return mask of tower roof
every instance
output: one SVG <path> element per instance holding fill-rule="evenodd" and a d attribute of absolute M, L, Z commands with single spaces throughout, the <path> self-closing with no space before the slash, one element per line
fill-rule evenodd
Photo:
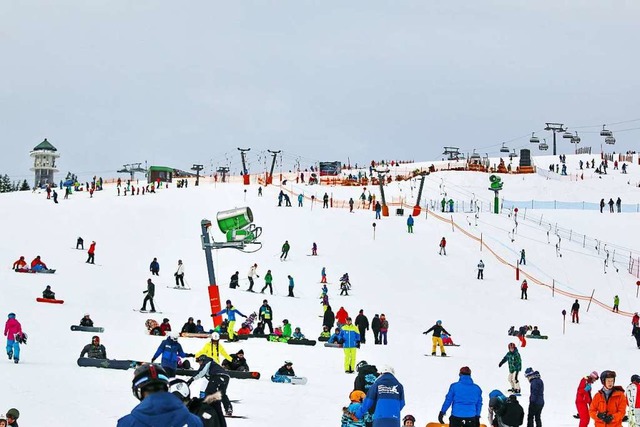
<path fill-rule="evenodd" d="M 52 151 L 57 151 L 57 149 L 45 138 L 42 142 L 35 147 L 34 146 L 33 151 L 47 150 Z"/>

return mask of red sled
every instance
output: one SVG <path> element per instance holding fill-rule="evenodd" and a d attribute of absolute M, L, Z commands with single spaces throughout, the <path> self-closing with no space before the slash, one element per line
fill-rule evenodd
<path fill-rule="evenodd" d="M 36 298 L 36 301 L 39 302 L 55 304 L 63 304 L 64 302 L 64 300 L 52 299 L 40 298 Z"/>

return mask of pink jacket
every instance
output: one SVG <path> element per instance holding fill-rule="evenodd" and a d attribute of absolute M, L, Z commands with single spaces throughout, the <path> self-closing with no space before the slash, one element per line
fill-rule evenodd
<path fill-rule="evenodd" d="M 10 318 L 12 319 L 8 319 L 5 325 L 4 334 L 6 336 L 8 340 L 14 340 L 14 336 L 18 333 L 22 333 L 21 325 L 18 320 L 14 319 L 16 318 Z"/>

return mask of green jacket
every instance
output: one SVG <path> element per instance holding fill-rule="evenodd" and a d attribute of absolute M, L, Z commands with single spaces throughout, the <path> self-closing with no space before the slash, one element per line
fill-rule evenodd
<path fill-rule="evenodd" d="M 619 305 L 619 302 L 620 300 L 618 296 L 615 296 L 614 299 L 614 305 Z"/>
<path fill-rule="evenodd" d="M 291 246 L 287 243 L 284 243 L 282 247 L 282 251 L 285 252 L 289 251 L 290 247 Z"/>
<path fill-rule="evenodd" d="M 291 337 L 292 335 L 292 328 L 290 323 L 286 323 L 288 324 L 283 325 L 282 330 L 282 336 L 285 337 Z"/>
<path fill-rule="evenodd" d="M 264 277 L 265 283 L 268 284 L 272 284 L 272 279 L 273 281 L 272 275 L 271 273 L 267 273 Z"/>
<path fill-rule="evenodd" d="M 501 361 L 499 365 L 500 366 L 506 362 L 508 362 L 509 372 L 512 373 L 521 371 L 521 357 L 516 347 L 516 349 L 513 352 L 509 351 L 507 353 Z"/>

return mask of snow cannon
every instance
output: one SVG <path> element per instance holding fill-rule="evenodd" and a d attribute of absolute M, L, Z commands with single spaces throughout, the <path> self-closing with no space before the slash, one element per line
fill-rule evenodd
<path fill-rule="evenodd" d="M 239 242 L 250 243 L 255 241 L 261 234 L 261 227 L 256 227 L 253 223 L 253 215 L 250 207 L 243 207 L 219 212 L 216 217 L 219 229 L 226 235 L 226 242 Z"/>
<path fill-rule="evenodd" d="M 490 183 L 489 191 L 490 190 L 494 192 L 494 214 L 498 214 L 500 210 L 499 203 L 499 191 L 503 189 L 503 184 L 500 177 L 496 175 L 492 175 L 489 177 Z"/>

